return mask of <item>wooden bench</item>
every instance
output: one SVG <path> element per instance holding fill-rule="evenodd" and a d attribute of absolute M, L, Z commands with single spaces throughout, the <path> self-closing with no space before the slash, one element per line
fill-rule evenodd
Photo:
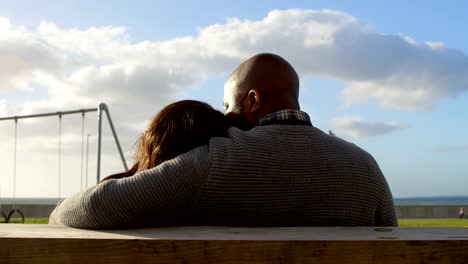
<path fill-rule="evenodd" d="M 308 227 L 271 228 L 198 227 L 179 227 L 132 230 L 97 231 L 81 230 L 59 226 L 37 225 L 0 224 L 0 263 L 25 263 L 29 264 L 40 263 L 50 264 L 57 263 L 78 263 L 82 264 L 99 263 L 399 263 L 468 263 L 468 228 L 371 228 L 367 227 L 351 228 L 330 228 Z"/>

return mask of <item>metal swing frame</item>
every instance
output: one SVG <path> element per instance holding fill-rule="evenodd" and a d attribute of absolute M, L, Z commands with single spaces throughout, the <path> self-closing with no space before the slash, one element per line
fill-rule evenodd
<path fill-rule="evenodd" d="M 125 170 L 129 170 L 120 144 L 120 143 L 113 123 L 111 117 L 108 106 L 104 103 L 100 103 L 98 107 L 94 108 L 90 108 L 67 111 L 61 111 L 45 113 L 26 115 L 20 115 L 5 117 L 1 117 L 0 121 L 14 120 L 16 125 L 19 119 L 35 118 L 55 116 L 59 116 L 59 123 L 63 115 L 79 114 L 81 113 L 83 117 L 82 122 L 84 122 L 84 117 L 86 113 L 91 112 L 97 112 L 98 116 L 98 129 L 97 152 L 97 162 L 96 181 L 99 182 L 101 174 L 101 163 L 102 141 L 102 123 L 104 112 L 106 116 L 110 127 L 123 164 Z M 24 215 L 19 209 L 13 208 L 7 216 L 4 212 L 0 212 L 5 219 L 5 223 L 9 221 L 12 214 L 16 211 L 21 215 L 24 223 Z M 82 134 L 84 130 L 84 128 L 82 124 Z M 59 144 L 59 156 L 60 154 L 60 143 Z M 61 128 L 59 128 L 59 133 L 61 133 Z M 89 134 L 88 136 L 88 144 L 89 142 Z M 15 128 L 15 134 L 16 132 L 16 127 Z M 82 145 L 83 148 L 83 141 Z"/>

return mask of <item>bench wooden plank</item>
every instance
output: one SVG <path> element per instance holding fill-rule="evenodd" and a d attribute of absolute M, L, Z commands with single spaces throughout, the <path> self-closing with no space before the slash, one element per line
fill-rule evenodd
<path fill-rule="evenodd" d="M 107 230 L 99 231 L 76 229 L 58 225 L 18 224 L 0 224 L 0 238 L 66 238 L 87 239 L 91 238 L 100 239 L 154 239 L 177 240 L 321 240 L 336 240 L 345 241 L 349 240 L 353 241 L 358 240 L 380 240 L 384 239 L 401 240 L 468 240 L 468 228 L 462 228 L 458 227 L 450 228 L 424 228 L 410 227 L 400 228 L 344 227 L 273 227 L 261 228 L 227 227 L 200 226 L 196 227 L 173 227 L 146 229 L 124 230 Z"/>
<path fill-rule="evenodd" d="M 129 230 L 98 231 L 80 230 L 61 226 L 39 225 L 23 225 L 5 224 L 0 226 L 0 263 L 48 263 L 138 263 L 307 263 L 311 262 L 334 263 L 468 263 L 468 228 L 403 228 L 379 229 L 367 227 L 347 228 L 298 227 L 266 228 L 204 227 L 181 227 Z"/>

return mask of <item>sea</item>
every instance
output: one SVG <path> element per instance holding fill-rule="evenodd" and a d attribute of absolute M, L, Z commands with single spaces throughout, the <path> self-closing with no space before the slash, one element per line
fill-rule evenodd
<path fill-rule="evenodd" d="M 394 204 L 399 206 L 412 205 L 468 205 L 468 196 L 445 196 L 441 197 L 422 197 L 400 198 L 395 198 L 394 200 Z"/>
<path fill-rule="evenodd" d="M 418 197 L 396 198 L 394 200 L 394 204 L 398 206 L 413 205 L 468 205 L 468 196 L 442 196 L 440 197 Z M 46 205 L 50 205 L 57 204 L 60 199 L 56 198 L 15 198 L 15 204 L 29 204 Z M 13 204 L 13 198 L 8 198 L 4 197 L 0 199 L 0 204 Z"/>

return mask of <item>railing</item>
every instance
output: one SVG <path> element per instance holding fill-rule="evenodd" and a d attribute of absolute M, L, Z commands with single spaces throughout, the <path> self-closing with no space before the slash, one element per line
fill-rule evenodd
<path fill-rule="evenodd" d="M 211 227 L 180 227 L 133 230 L 99 231 L 78 230 L 61 226 L 43 225 L 0 225 L 0 263 L 45 263 L 49 264 L 58 263 L 399 263 L 468 263 L 468 228 L 379 228 L 365 227 L 345 228 L 305 227 L 261 228 Z"/>

